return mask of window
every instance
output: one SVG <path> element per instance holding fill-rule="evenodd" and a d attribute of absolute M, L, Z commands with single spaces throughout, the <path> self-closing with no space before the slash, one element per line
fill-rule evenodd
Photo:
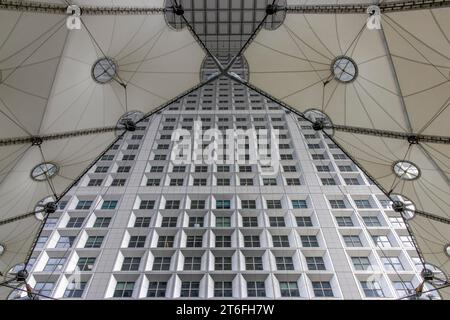
<path fill-rule="evenodd" d="M 284 235 L 272 235 L 272 240 L 274 248 L 275 247 L 289 247 L 290 245 L 289 241 L 288 236 Z"/>
<path fill-rule="evenodd" d="M 95 257 L 81 257 L 78 259 L 77 266 L 80 271 L 92 271 L 94 267 L 96 259 Z"/>
<path fill-rule="evenodd" d="M 80 200 L 77 204 L 76 208 L 74 209 L 79 210 L 89 210 L 93 202 L 94 201 L 86 200 Z"/>
<path fill-rule="evenodd" d="M 201 268 L 201 257 L 185 257 L 184 262 L 184 270 L 200 270 Z"/>
<path fill-rule="evenodd" d="M 252 172 L 252 167 L 250 166 L 239 166 L 239 171 L 242 172 Z"/>
<path fill-rule="evenodd" d="M 334 179 L 335 178 L 321 178 L 321 181 L 323 185 L 336 185 L 336 183 Z"/>
<path fill-rule="evenodd" d="M 43 248 L 46 243 L 48 239 L 48 237 L 46 236 L 40 236 L 37 241 L 36 244 L 36 248 L 39 248 L 37 249 Z"/>
<path fill-rule="evenodd" d="M 241 200 L 241 207 L 244 209 L 256 209 L 256 201 L 254 200 Z"/>
<path fill-rule="evenodd" d="M 83 223 L 85 218 L 83 217 L 71 217 L 68 222 L 66 226 L 66 228 L 79 228 L 81 227 Z"/>
<path fill-rule="evenodd" d="M 108 155 L 106 154 L 102 156 L 100 160 L 105 161 L 110 161 L 114 159 L 114 155 Z"/>
<path fill-rule="evenodd" d="M 231 218 L 227 216 L 228 217 L 223 216 L 220 216 L 216 217 L 216 227 L 231 227 Z"/>
<path fill-rule="evenodd" d="M 116 208 L 118 201 L 116 200 L 105 200 L 102 205 L 101 208 L 103 210 L 112 210 Z"/>
<path fill-rule="evenodd" d="M 283 297 L 298 297 L 300 296 L 299 289 L 297 283 L 298 282 L 291 281 L 289 282 L 279 282 L 281 295 Z"/>
<path fill-rule="evenodd" d="M 150 226 L 151 218 L 152 217 L 136 217 L 134 225 L 135 228 L 145 228 Z"/>
<path fill-rule="evenodd" d="M 320 149 L 320 144 L 316 143 L 308 143 L 308 149 Z"/>
<path fill-rule="evenodd" d="M 164 167 L 162 166 L 152 166 L 150 170 L 150 172 L 163 172 Z"/>
<path fill-rule="evenodd" d="M 102 244 L 104 237 L 105 236 L 89 236 L 86 242 L 85 247 L 86 248 L 100 248 Z"/>
<path fill-rule="evenodd" d="M 390 247 L 392 246 L 390 241 L 388 237 L 383 235 L 373 235 L 372 238 L 374 242 L 375 245 L 379 247 Z"/>
<path fill-rule="evenodd" d="M 198 297 L 199 295 L 199 282 L 191 281 L 183 281 L 181 285 L 181 288 L 180 297 Z"/>
<path fill-rule="evenodd" d="M 389 217 L 389 220 L 394 228 L 405 228 L 405 224 L 402 217 Z"/>
<path fill-rule="evenodd" d="M 189 208 L 194 209 L 205 209 L 205 200 L 191 200 L 191 207 Z"/>
<path fill-rule="evenodd" d="M 204 222 L 204 218 L 202 217 L 194 216 L 189 218 L 189 222 L 188 226 L 191 227 L 203 227 Z"/>
<path fill-rule="evenodd" d="M 339 227 L 353 227 L 354 225 L 351 217 L 347 216 L 340 216 L 335 218 Z"/>
<path fill-rule="evenodd" d="M 414 285 L 409 281 L 395 281 L 394 280 L 393 285 L 399 297 L 404 297 L 413 294 L 415 291 Z"/>
<path fill-rule="evenodd" d="M 215 237 L 215 247 L 231 247 L 231 236 L 223 236 L 219 235 Z"/>
<path fill-rule="evenodd" d="M 195 166 L 195 172 L 206 172 L 208 171 L 208 167 L 206 166 Z"/>
<path fill-rule="evenodd" d="M 105 166 L 99 166 L 97 167 L 96 168 L 95 173 L 106 173 L 109 169 L 109 167 Z"/>
<path fill-rule="evenodd" d="M 126 179 L 113 179 L 112 184 L 111 182 L 111 186 L 125 186 L 126 182 Z"/>
<path fill-rule="evenodd" d="M 164 217 L 162 220 L 161 227 L 176 227 L 177 225 L 177 217 Z"/>
<path fill-rule="evenodd" d="M 347 159 L 347 156 L 345 154 L 341 154 L 339 153 L 337 154 L 333 154 L 334 159 L 338 160 L 342 160 Z"/>
<path fill-rule="evenodd" d="M 295 209 L 303 209 L 308 208 L 308 206 L 306 200 L 291 200 L 292 206 Z"/>
<path fill-rule="evenodd" d="M 173 247 L 173 243 L 174 237 L 172 236 L 159 236 L 158 239 L 158 245 L 157 243 L 158 248 L 169 248 Z"/>
<path fill-rule="evenodd" d="M 265 285 L 263 281 L 248 281 L 247 284 L 247 296 L 250 297 L 264 297 L 266 296 L 265 289 Z"/>
<path fill-rule="evenodd" d="M 231 257 L 224 257 L 216 256 L 215 259 L 215 270 L 231 270 L 232 268 L 232 261 Z"/>
<path fill-rule="evenodd" d="M 141 200 L 140 204 L 139 209 L 153 209 L 155 204 L 155 201 L 153 200 Z"/>
<path fill-rule="evenodd" d="M 348 185 L 359 185 L 361 184 L 357 178 L 344 178 L 345 183 Z"/>
<path fill-rule="evenodd" d="M 252 178 L 240 178 L 240 185 L 243 186 L 252 186 L 254 185 L 253 180 Z"/>
<path fill-rule="evenodd" d="M 357 235 L 345 235 L 344 237 L 343 235 L 344 241 L 347 247 L 362 247 L 362 244 L 359 236 Z"/>
<path fill-rule="evenodd" d="M 318 172 L 330 172 L 330 170 L 329 166 L 325 165 L 316 165 L 316 168 Z"/>
<path fill-rule="evenodd" d="M 119 166 L 117 170 L 118 173 L 126 173 L 130 172 L 131 166 Z"/>
<path fill-rule="evenodd" d="M 277 270 L 294 270 L 294 266 L 292 257 L 276 257 L 276 262 Z"/>
<path fill-rule="evenodd" d="M 139 144 L 128 144 L 127 146 L 127 150 L 135 150 L 139 149 Z"/>
<path fill-rule="evenodd" d="M 283 166 L 284 173 L 285 172 L 296 172 L 297 170 L 295 166 Z"/>
<path fill-rule="evenodd" d="M 214 284 L 214 297 L 232 297 L 232 282 L 226 281 L 227 282 L 221 281 L 215 281 Z"/>
<path fill-rule="evenodd" d="M 140 257 L 125 257 L 122 265 L 121 271 L 135 271 L 139 270 L 141 259 Z"/>
<path fill-rule="evenodd" d="M 332 288 L 330 282 L 326 281 L 313 281 L 312 284 L 313 289 L 315 297 L 332 297 L 334 296 Z"/>
<path fill-rule="evenodd" d="M 302 246 L 305 247 L 319 247 L 319 244 L 316 236 L 312 235 L 302 235 L 301 238 Z"/>
<path fill-rule="evenodd" d="M 325 159 L 325 155 L 323 154 L 313 154 L 311 155 L 313 160 L 323 160 Z"/>
<path fill-rule="evenodd" d="M 97 217 L 97 218 L 93 226 L 95 228 L 107 228 L 109 225 L 111 221 L 111 218 L 109 217 Z"/>
<path fill-rule="evenodd" d="M 277 181 L 276 178 L 263 178 L 263 185 L 268 186 L 273 186 L 277 185 Z"/>
<path fill-rule="evenodd" d="M 101 186 L 101 185 L 103 181 L 103 179 L 90 179 L 89 184 L 88 182 L 88 186 Z"/>
<path fill-rule="evenodd" d="M 362 200 L 358 199 L 360 200 L 354 200 L 355 204 L 358 209 L 361 209 L 372 208 L 371 204 L 369 200 Z"/>
<path fill-rule="evenodd" d="M 403 265 L 398 257 L 381 257 L 381 260 L 384 266 L 387 271 L 404 271 L 405 269 Z"/>
<path fill-rule="evenodd" d="M 51 296 L 54 286 L 54 282 L 37 282 L 34 287 L 34 292 L 38 293 L 45 296 Z"/>
<path fill-rule="evenodd" d="M 69 248 L 72 246 L 75 239 L 75 236 L 60 236 L 56 245 L 56 248 Z"/>
<path fill-rule="evenodd" d="M 81 298 L 85 289 L 86 285 L 86 282 L 82 282 L 76 283 L 77 282 L 72 282 L 68 284 L 66 289 L 64 293 L 64 298 Z"/>
<path fill-rule="evenodd" d="M 258 227 L 258 221 L 257 217 L 250 216 L 252 217 L 243 217 L 243 227 Z"/>
<path fill-rule="evenodd" d="M 400 239 L 403 245 L 404 246 L 409 248 L 413 248 L 414 247 L 414 243 L 412 237 L 408 235 L 406 236 L 400 236 Z"/>
<path fill-rule="evenodd" d="M 372 227 L 381 226 L 381 224 L 377 216 L 364 216 L 363 219 L 364 222 L 367 227 Z"/>
<path fill-rule="evenodd" d="M 144 247 L 146 239 L 146 236 L 131 236 L 128 244 L 128 248 L 139 248 Z"/>
<path fill-rule="evenodd" d="M 368 257 L 352 257 L 352 262 L 354 266 L 355 270 L 365 270 L 363 271 L 373 270 L 372 266 Z"/>
<path fill-rule="evenodd" d="M 207 184 L 207 179 L 205 179 L 195 178 L 193 182 L 193 185 L 196 186 L 206 186 Z"/>
<path fill-rule="evenodd" d="M 344 200 L 343 200 L 337 199 L 339 200 L 329 200 L 329 201 L 331 208 L 335 209 L 339 209 L 346 208 L 346 206 Z"/>
<path fill-rule="evenodd" d="M 260 247 L 259 235 L 251 235 L 249 236 L 244 236 L 244 247 Z"/>
<path fill-rule="evenodd" d="M 153 160 L 166 160 L 167 158 L 168 157 L 164 154 L 155 154 Z"/>
<path fill-rule="evenodd" d="M 180 205 L 180 200 L 167 200 L 165 205 L 165 209 L 179 209 Z"/>
<path fill-rule="evenodd" d="M 354 171 L 352 167 L 349 165 L 342 165 L 338 166 L 339 170 L 342 172 L 350 172 Z"/>
<path fill-rule="evenodd" d="M 66 261 L 66 258 L 60 257 L 56 258 L 49 258 L 43 270 L 45 272 L 50 272 L 61 271 Z"/>
<path fill-rule="evenodd" d="M 216 208 L 219 209 L 230 209 L 231 203 L 230 205 L 230 200 L 216 200 Z"/>
<path fill-rule="evenodd" d="M 258 257 L 252 256 L 250 257 L 245 257 L 246 269 L 247 270 L 263 270 L 262 257 Z"/>
<path fill-rule="evenodd" d="M 313 226 L 311 217 L 299 216 L 301 217 L 296 217 L 296 222 L 298 227 L 311 227 Z"/>
<path fill-rule="evenodd" d="M 133 292 L 135 283 L 133 282 L 117 282 L 116 287 L 114 292 L 113 297 L 118 297 L 122 298 L 127 297 L 132 297 Z"/>
<path fill-rule="evenodd" d="M 228 166 L 222 165 L 218 165 L 217 168 L 217 172 L 230 172 L 230 167 Z"/>
<path fill-rule="evenodd" d="M 297 185 L 301 185 L 300 179 L 296 178 L 286 178 L 286 184 L 290 186 Z"/>
<path fill-rule="evenodd" d="M 366 297 L 384 297 L 384 294 L 379 283 L 375 281 L 370 282 L 366 281 L 361 281 L 361 285 L 365 294 Z"/>
<path fill-rule="evenodd" d="M 170 179 L 170 186 L 183 186 L 184 182 L 184 179 Z"/>
<path fill-rule="evenodd" d="M 286 226 L 284 217 L 269 217 L 270 226 L 273 227 L 284 227 Z"/>
<path fill-rule="evenodd" d="M 229 186 L 230 184 L 230 179 L 226 178 L 218 178 L 217 181 L 217 186 Z"/>
<path fill-rule="evenodd" d="M 282 208 L 281 201 L 282 200 L 266 200 L 266 204 L 268 209 L 280 209 Z"/>
<path fill-rule="evenodd" d="M 124 154 L 122 158 L 122 161 L 133 161 L 135 159 L 135 155 L 133 154 Z"/>
<path fill-rule="evenodd" d="M 155 271 L 169 270 L 170 268 L 171 261 L 171 257 L 155 257 L 154 260 L 152 270 Z"/>
<path fill-rule="evenodd" d="M 326 270 L 326 267 L 324 261 L 322 257 L 306 257 L 307 267 L 308 265 L 308 270 Z"/>
<path fill-rule="evenodd" d="M 147 293 L 147 297 L 165 297 L 166 294 L 167 282 L 149 282 L 148 287 Z"/>
<path fill-rule="evenodd" d="M 160 179 L 147 179 L 147 181 L 146 185 L 149 186 L 159 186 L 160 184 Z"/>
<path fill-rule="evenodd" d="M 187 239 L 186 243 L 186 247 L 202 247 L 203 237 L 201 236 L 188 236 Z"/>

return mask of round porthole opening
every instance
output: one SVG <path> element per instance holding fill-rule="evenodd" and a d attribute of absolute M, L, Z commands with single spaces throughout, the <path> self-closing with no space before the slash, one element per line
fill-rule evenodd
<path fill-rule="evenodd" d="M 45 181 L 54 177 L 58 172 L 58 166 L 52 163 L 48 162 L 44 162 L 34 167 L 31 172 L 31 176 L 33 180 L 38 181 Z"/>
<path fill-rule="evenodd" d="M 92 77 L 97 83 L 104 84 L 109 82 L 115 78 L 117 71 L 117 66 L 115 62 L 110 58 L 105 58 L 100 59 L 95 62 L 92 68 Z"/>
<path fill-rule="evenodd" d="M 333 60 L 331 66 L 331 70 L 333 74 L 335 79 L 343 83 L 349 83 L 355 80 L 358 74 L 358 69 L 355 61 L 349 57 L 345 56 L 340 56 Z"/>
<path fill-rule="evenodd" d="M 419 178 L 420 174 L 420 170 L 414 163 L 407 161 L 399 161 L 394 164 L 393 169 L 393 170 L 397 177 L 398 177 L 403 180 L 407 180 L 410 181 Z"/>

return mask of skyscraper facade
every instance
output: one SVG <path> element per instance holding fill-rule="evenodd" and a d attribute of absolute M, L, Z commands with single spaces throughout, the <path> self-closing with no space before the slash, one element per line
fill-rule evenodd
<path fill-rule="evenodd" d="M 58 210 L 48 218 L 30 260 L 28 282 L 39 294 L 59 299 L 87 299 L 224 298 L 319 299 L 395 299 L 410 295 L 422 280 L 420 276 L 421 264 L 401 215 L 393 210 L 389 200 L 337 146 L 321 132 L 314 130 L 310 122 L 224 76 L 206 85 L 139 123 L 135 131 L 126 133 L 60 201 Z M 192 161 L 176 162 L 172 157 L 175 144 L 172 134 L 176 129 L 194 131 L 196 122 L 201 122 L 202 131 L 215 128 L 222 132 L 228 130 L 266 129 L 276 131 L 277 152 L 267 156 L 273 160 L 272 167 L 248 160 L 244 154 L 242 161 L 202 163 Z M 245 79 L 247 72 L 245 61 L 238 60 L 232 69 L 236 75 Z M 205 79 L 214 75 L 214 62 L 206 60 L 201 76 Z M 233 155 L 227 150 L 220 161 Z M 320 113 L 312 111 L 311 117 L 321 117 Z M 243 149 L 250 148 L 244 141 Z M 198 148 L 206 149 L 206 143 Z"/>

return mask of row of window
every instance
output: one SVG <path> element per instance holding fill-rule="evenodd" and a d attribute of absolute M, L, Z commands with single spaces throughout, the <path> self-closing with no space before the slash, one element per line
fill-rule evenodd
<path fill-rule="evenodd" d="M 360 286 L 366 298 L 380 298 L 387 297 L 381 285 L 378 281 L 360 281 Z M 115 286 L 112 296 L 114 298 L 132 298 L 135 291 L 136 283 L 133 281 L 118 281 Z M 168 285 L 168 281 L 149 281 L 147 290 L 146 297 L 151 298 L 162 298 L 167 296 Z M 332 286 L 329 281 L 311 281 L 312 290 L 315 297 L 336 297 Z M 179 297 L 191 298 L 200 296 L 200 281 L 182 281 L 179 293 Z M 278 281 L 279 291 L 281 297 L 301 297 L 299 287 L 297 281 Z M 234 290 L 232 281 L 214 281 L 214 286 L 213 297 L 234 297 Z M 264 281 L 246 281 L 247 297 L 267 297 L 266 286 Z M 64 293 L 63 298 L 81 298 L 83 295 L 87 286 L 87 282 L 83 281 L 76 284 L 72 282 L 67 285 Z M 415 288 L 411 281 L 394 281 L 392 284 L 399 297 L 403 297 L 409 295 L 414 292 Z M 37 282 L 34 287 L 34 291 L 45 296 L 51 296 L 55 286 L 55 282 Z"/>
<path fill-rule="evenodd" d="M 281 235 L 271 234 L 271 242 L 267 246 L 276 247 L 294 247 L 293 242 L 295 240 L 287 235 Z M 189 248 L 200 248 L 205 247 L 203 240 L 203 235 L 187 235 L 183 246 Z M 143 235 L 130 235 L 126 247 L 131 248 L 144 248 L 147 241 L 147 236 Z M 343 235 L 342 237 L 346 247 L 366 247 L 370 244 L 362 243 L 360 235 Z M 83 248 L 101 248 L 104 241 L 105 236 L 101 235 L 91 235 L 86 238 Z M 257 248 L 262 247 L 260 235 L 243 235 L 243 248 Z M 321 246 L 316 235 L 299 235 L 299 239 L 301 246 L 305 248 Z M 393 244 L 390 238 L 386 235 L 372 235 L 372 240 L 374 245 L 380 248 L 392 248 Z M 175 241 L 175 235 L 159 235 L 156 243 L 156 247 L 161 248 L 173 248 Z M 215 248 L 232 248 L 232 236 L 228 235 L 221 235 L 219 234 L 215 236 Z M 61 236 L 56 244 L 56 248 L 67 248 L 72 246 L 75 240 L 75 236 Z M 402 235 L 400 238 L 404 247 L 410 248 L 414 248 L 414 244 L 410 235 Z M 48 236 L 40 236 L 36 245 L 36 249 L 42 249 L 48 240 Z"/>

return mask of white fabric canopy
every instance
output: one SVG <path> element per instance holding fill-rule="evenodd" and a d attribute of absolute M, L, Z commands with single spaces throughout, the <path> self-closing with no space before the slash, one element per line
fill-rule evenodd
<path fill-rule="evenodd" d="M 70 131 L 96 129 L 97 133 L 44 141 L 40 147 L 29 144 L 0 145 L 0 201 L 1 207 L 0 222 L 18 216 L 34 211 L 38 201 L 54 194 L 59 197 L 96 159 L 115 140 L 116 134 L 113 129 L 126 112 L 136 110 L 147 114 L 200 83 L 200 66 L 206 55 L 187 29 L 176 31 L 167 25 L 163 13 L 131 15 L 82 15 L 83 24 L 80 30 L 69 30 L 66 26 L 66 14 L 0 10 L 0 112 L 0 140 L 9 138 L 52 135 Z M 15 265 L 25 261 L 42 222 L 31 215 L 26 218 L 0 225 L 0 244 L 4 249 L 0 256 L 0 271 L 4 276 Z M 104 84 L 94 81 L 91 72 L 96 61 L 106 57 L 114 62 L 117 72 L 114 80 Z M 90 1 L 77 1 L 77 5 L 102 6 L 139 6 L 151 8 L 162 8 L 163 1 Z M 44 162 L 56 165 L 58 169 L 57 174 L 49 180 L 37 181 L 32 179 L 30 174 L 34 167 Z M 62 1 L 46 1 L 60 5 Z"/>
<path fill-rule="evenodd" d="M 283 24 L 274 31 L 261 30 L 244 54 L 249 64 L 250 74 L 249 82 L 300 112 L 316 109 L 325 113 L 335 125 L 393 131 L 408 135 L 419 134 L 449 137 L 450 100 L 450 7 L 381 14 L 382 31 L 366 29 L 367 14 L 302 14 L 288 13 Z M 450 219 L 450 145 L 441 143 L 425 142 L 410 145 L 406 139 L 383 137 L 336 129 L 333 138 L 377 183 L 386 192 L 405 196 L 414 203 L 416 210 L 431 214 L 439 218 Z M 416 215 L 409 223 L 422 254 L 426 261 L 450 275 L 450 257 L 445 251 L 450 242 L 449 224 Z M 333 72 L 334 59 L 341 56 L 349 57 L 357 67 L 357 76 L 349 82 L 338 81 Z M 402 160 L 412 162 L 420 171 L 418 179 L 405 180 L 395 174 L 393 168 L 396 162 Z M 348 80 L 354 71 L 349 67 Z"/>

